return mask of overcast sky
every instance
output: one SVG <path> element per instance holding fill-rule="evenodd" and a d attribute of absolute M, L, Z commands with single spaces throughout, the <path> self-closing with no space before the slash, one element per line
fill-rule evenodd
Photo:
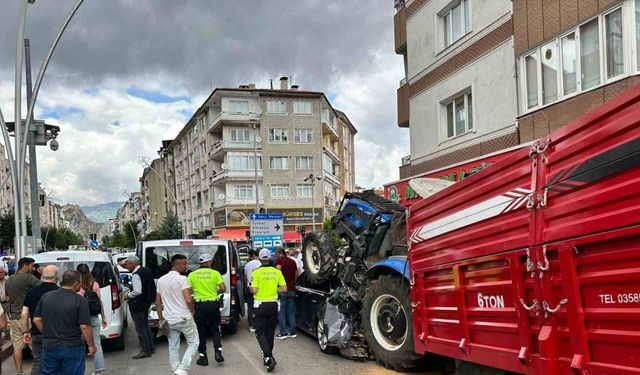
<path fill-rule="evenodd" d="M 236 87 L 240 84 L 255 83 L 258 87 L 267 88 L 271 77 L 290 76 L 301 88 L 326 92 L 335 107 L 344 111 L 358 130 L 356 138 L 356 183 L 365 187 L 375 187 L 398 178 L 398 166 L 402 156 L 409 154 L 408 131 L 396 126 L 396 89 L 402 76 L 402 58 L 393 52 L 393 0 L 241 0 L 86 0 L 65 34 L 47 72 L 37 104 L 36 117 L 61 126 L 60 147 L 56 153 L 44 147 L 38 147 L 39 180 L 60 201 L 84 205 L 123 200 L 122 190 L 137 191 L 142 170 L 137 161 L 139 155 L 155 158 L 162 139 L 173 139 L 214 87 Z M 47 48 L 76 0 L 38 0 L 28 8 L 26 35 L 31 39 L 34 80 Z M 13 121 L 13 101 L 16 34 L 19 0 L 2 0 L 0 8 L 0 106 L 6 120 Z"/>

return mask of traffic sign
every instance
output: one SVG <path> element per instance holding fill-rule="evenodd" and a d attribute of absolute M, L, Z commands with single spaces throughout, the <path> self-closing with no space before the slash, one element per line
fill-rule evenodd
<path fill-rule="evenodd" d="M 250 229 L 252 237 L 269 235 L 274 236 L 278 235 L 282 236 L 284 229 L 283 219 L 284 218 L 282 213 L 254 213 L 250 215 Z"/>
<path fill-rule="evenodd" d="M 254 248 L 266 248 L 270 249 L 273 255 L 276 247 L 282 246 L 283 240 L 284 225 L 283 223 L 284 215 L 281 213 L 252 213 L 249 218 L 250 220 L 250 228 L 251 236 Z"/>
<path fill-rule="evenodd" d="M 94 249 L 96 249 L 99 245 L 98 241 L 96 240 L 92 240 L 90 243 L 90 247 Z"/>

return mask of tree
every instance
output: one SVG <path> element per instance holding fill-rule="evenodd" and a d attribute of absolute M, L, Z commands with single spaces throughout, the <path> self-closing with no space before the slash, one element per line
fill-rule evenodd
<path fill-rule="evenodd" d="M 136 248 L 136 244 L 137 240 L 141 238 L 139 229 L 138 228 L 138 221 L 132 220 L 123 224 L 122 230 L 125 240 L 125 245 L 121 247 L 132 248 Z"/>
<path fill-rule="evenodd" d="M 112 233 L 109 246 L 112 247 L 127 247 L 126 244 L 126 238 L 122 231 L 121 231 L 117 229 Z"/>
<path fill-rule="evenodd" d="M 112 247 L 111 243 L 112 237 L 109 235 L 105 235 L 101 238 L 101 242 L 103 246 L 108 247 Z"/>
<path fill-rule="evenodd" d="M 71 230 L 67 228 L 60 228 L 43 226 L 42 229 L 43 236 L 44 245 L 47 250 L 59 249 L 63 250 L 68 249 L 70 245 L 80 245 L 84 244 L 83 238 L 79 235 Z"/>
<path fill-rule="evenodd" d="M 13 248 L 15 235 L 14 214 L 12 213 L 6 213 L 0 217 L 0 246 L 4 247 Z M 27 227 L 28 235 L 31 235 L 31 219 L 27 216 Z"/>
<path fill-rule="evenodd" d="M 144 241 L 162 240 L 163 239 L 160 232 L 156 230 L 150 232 L 144 237 Z"/>
<path fill-rule="evenodd" d="M 183 236 L 183 230 L 179 220 L 177 216 L 172 213 L 168 213 L 164 218 L 157 231 L 162 239 L 181 239 Z"/>

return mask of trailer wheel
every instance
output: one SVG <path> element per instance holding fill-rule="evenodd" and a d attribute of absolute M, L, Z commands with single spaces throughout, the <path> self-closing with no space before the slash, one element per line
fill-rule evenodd
<path fill-rule="evenodd" d="M 363 301 L 362 313 L 362 323 L 365 337 L 371 350 L 379 362 L 388 368 L 392 368 L 398 371 L 408 370 L 421 364 L 423 357 L 415 353 L 414 348 L 411 312 L 409 294 L 409 284 L 402 277 L 387 275 L 371 282 Z M 404 288 L 401 283 L 405 283 Z"/>
<path fill-rule="evenodd" d="M 329 236 L 324 232 L 314 232 L 305 236 L 302 243 L 303 261 L 306 277 L 309 282 L 315 285 L 320 284 L 328 280 L 332 273 L 335 262 L 335 248 Z"/>

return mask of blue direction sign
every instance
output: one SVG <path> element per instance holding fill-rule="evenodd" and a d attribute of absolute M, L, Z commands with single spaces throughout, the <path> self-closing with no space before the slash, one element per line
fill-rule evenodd
<path fill-rule="evenodd" d="M 276 247 L 282 246 L 283 240 L 284 225 L 283 223 L 284 215 L 281 213 L 252 213 L 249 218 L 250 220 L 250 229 L 253 245 L 255 249 L 266 248 L 270 249 L 273 255 Z"/>
<path fill-rule="evenodd" d="M 94 249 L 98 248 L 99 244 L 97 240 L 92 240 L 90 243 L 90 247 Z"/>

